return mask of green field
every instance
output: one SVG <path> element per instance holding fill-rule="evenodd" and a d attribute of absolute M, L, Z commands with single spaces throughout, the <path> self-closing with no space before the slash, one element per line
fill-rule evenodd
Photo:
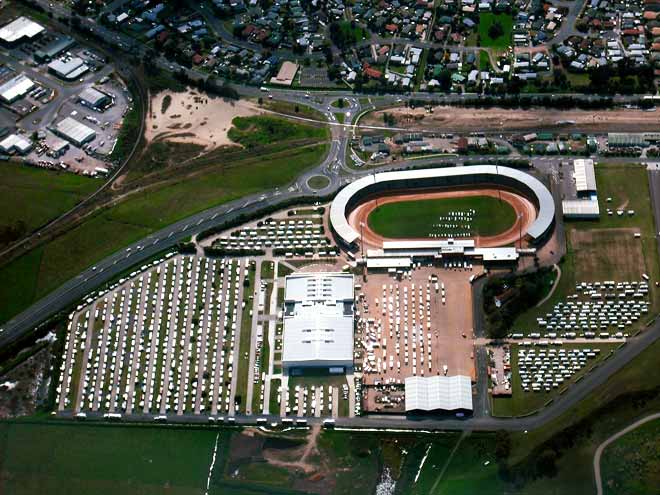
<path fill-rule="evenodd" d="M 613 495 L 622 493 L 647 494 L 657 493 L 657 489 L 660 485 L 660 423 L 660 418 L 645 424 L 628 433 L 611 444 L 605 449 L 601 459 L 601 474 L 603 483 L 604 493 Z"/>
<path fill-rule="evenodd" d="M 311 177 L 308 181 L 308 186 L 313 189 L 318 190 L 323 189 L 328 186 L 330 182 L 328 178 L 324 176 L 317 175 Z"/>
<path fill-rule="evenodd" d="M 472 226 L 473 235 L 479 235 L 486 236 L 498 234 L 509 228 L 515 223 L 516 215 L 512 206 L 508 203 L 489 196 L 473 196 L 456 198 L 434 199 L 389 203 L 379 206 L 370 213 L 368 220 L 369 227 L 375 232 L 385 237 L 392 238 L 429 238 L 429 234 L 438 230 L 434 225 L 439 222 L 439 217 L 447 215 L 450 211 L 466 211 L 470 209 L 476 210 Z"/>
<path fill-rule="evenodd" d="M 228 136 L 231 140 L 248 148 L 253 148 L 258 146 L 281 142 L 286 140 L 309 139 L 322 140 L 328 138 L 328 129 L 325 127 L 315 127 L 311 125 L 294 122 L 280 117 L 262 116 L 253 116 L 249 117 L 235 117 L 232 121 L 233 127 L 228 131 Z"/>
<path fill-rule="evenodd" d="M 0 492 L 10 494 L 118 494 L 159 494 L 165 492 L 181 494 L 203 493 L 217 432 L 209 430 L 203 431 L 132 427 L 103 427 L 82 425 L 74 423 L 42 425 L 13 423 L 2 423 L 0 427 Z"/>
<path fill-rule="evenodd" d="M 11 242 L 29 233 L 69 210 L 99 187 L 103 181 L 99 179 L 92 179 L 66 172 L 58 172 L 9 163 L 3 163 L 0 169 L 0 231 L 3 235 L 0 239 L 0 246 Z M 8 235 L 7 229 L 17 229 L 16 236 Z"/>
<path fill-rule="evenodd" d="M 24 292 L 16 294 L 15 288 L 4 283 L 0 289 L 0 299 L 13 301 L 10 308 L 1 312 L 4 321 L 97 261 L 157 230 L 195 213 L 251 194 L 288 184 L 305 170 L 318 163 L 327 152 L 327 144 L 317 144 L 245 159 L 235 162 L 230 166 L 218 166 L 206 173 L 192 176 L 184 180 L 160 189 L 146 191 L 130 196 L 116 206 L 103 210 L 63 235 L 41 247 L 41 261 L 39 265 L 26 262 L 28 254 L 0 267 L 0 274 L 10 274 L 12 278 L 24 277 Z"/>
<path fill-rule="evenodd" d="M 506 14 L 480 13 L 478 27 L 478 32 L 482 47 L 491 47 L 497 49 L 506 49 L 511 43 L 511 36 L 513 25 L 513 16 Z M 502 29 L 502 34 L 494 38 L 489 35 L 490 27 L 498 22 Z"/>

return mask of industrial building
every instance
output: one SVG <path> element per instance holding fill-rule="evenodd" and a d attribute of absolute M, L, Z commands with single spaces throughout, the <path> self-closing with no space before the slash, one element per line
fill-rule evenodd
<path fill-rule="evenodd" d="M 28 153 L 32 148 L 32 143 L 26 138 L 22 136 L 15 134 L 11 134 L 6 137 L 0 141 L 0 151 L 3 153 L 12 154 L 14 153 L 23 155 Z"/>
<path fill-rule="evenodd" d="M 44 32 L 46 28 L 26 17 L 22 16 L 0 28 L 0 42 L 6 46 L 14 46 L 26 40 L 32 40 Z"/>
<path fill-rule="evenodd" d="M 111 101 L 110 96 L 92 87 L 88 87 L 83 90 L 80 94 L 78 98 L 81 103 L 86 106 L 97 110 L 104 109 Z"/>
<path fill-rule="evenodd" d="M 69 36 L 58 36 L 57 38 L 39 50 L 34 52 L 34 60 L 41 63 L 49 62 L 70 48 L 75 44 L 75 40 Z"/>
<path fill-rule="evenodd" d="M 597 186 L 593 159 L 577 159 L 573 161 L 573 175 L 575 183 L 577 198 L 562 200 L 562 212 L 565 219 L 578 219 L 591 220 L 598 219 L 600 214 L 597 193 Z"/>
<path fill-rule="evenodd" d="M 576 189 L 578 196 L 590 196 L 596 193 L 597 189 L 595 173 L 593 160 L 589 159 L 577 159 L 573 161 L 574 174 L 573 174 L 575 181 Z"/>
<path fill-rule="evenodd" d="M 273 84 L 288 86 L 291 86 L 295 77 L 295 76 L 299 69 L 299 65 L 289 61 L 284 61 L 278 73 L 275 77 L 272 77 L 270 82 Z"/>
<path fill-rule="evenodd" d="M 48 66 L 48 71 L 65 80 L 72 80 L 76 79 L 88 71 L 90 69 L 80 57 L 71 57 L 63 60 L 59 59 L 52 61 Z"/>
<path fill-rule="evenodd" d="M 467 376 L 459 375 L 450 377 L 439 375 L 428 377 L 414 376 L 405 378 L 405 409 L 407 413 L 416 412 L 469 412 L 473 411 L 471 378 Z"/>
<path fill-rule="evenodd" d="M 649 143 L 645 138 L 644 134 L 640 133 L 608 133 L 608 148 L 648 147 Z"/>
<path fill-rule="evenodd" d="M 83 124 L 70 117 L 67 117 L 56 125 L 53 130 L 54 133 L 67 140 L 79 147 L 92 140 L 96 137 L 95 131 Z"/>
<path fill-rule="evenodd" d="M 568 219 L 577 219 L 594 220 L 599 218 L 599 205 L 597 200 L 585 199 L 577 199 L 573 200 L 566 200 L 562 201 L 562 208 L 563 216 Z"/>
<path fill-rule="evenodd" d="M 282 367 L 291 374 L 298 374 L 306 370 L 314 369 L 337 374 L 345 372 L 353 368 L 354 318 L 354 297 L 353 278 L 352 274 L 336 273 L 300 273 L 286 277 L 284 312 L 284 321 Z"/>
<path fill-rule="evenodd" d="M 10 104 L 22 98 L 36 86 L 33 81 L 23 74 L 19 74 L 6 82 L 0 86 L 0 99 L 5 103 Z"/>

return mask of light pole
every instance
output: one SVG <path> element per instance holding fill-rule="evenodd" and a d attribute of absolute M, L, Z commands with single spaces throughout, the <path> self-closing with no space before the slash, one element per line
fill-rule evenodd
<path fill-rule="evenodd" d="M 520 249 L 522 249 L 522 216 L 523 218 L 522 212 L 519 212 L 517 216 L 518 216 L 519 230 L 519 241 Z"/>
<path fill-rule="evenodd" d="M 361 247 L 361 255 L 364 260 L 364 237 L 363 233 L 364 227 L 364 222 L 360 222 L 361 234 L 361 243 L 360 241 Z"/>

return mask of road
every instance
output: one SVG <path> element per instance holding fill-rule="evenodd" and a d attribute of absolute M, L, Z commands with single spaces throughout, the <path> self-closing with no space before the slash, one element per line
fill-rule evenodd
<path fill-rule="evenodd" d="M 660 418 L 660 413 L 656 413 L 645 417 L 637 421 L 611 436 L 602 443 L 597 449 L 595 453 L 593 462 L 595 482 L 596 482 L 597 495 L 602 495 L 603 492 L 600 463 L 602 454 L 605 448 L 613 442 L 642 425 L 646 423 Z"/>

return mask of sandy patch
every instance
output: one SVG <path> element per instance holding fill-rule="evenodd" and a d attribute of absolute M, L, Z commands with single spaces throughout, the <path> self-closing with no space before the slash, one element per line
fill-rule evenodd
<path fill-rule="evenodd" d="M 658 130 L 658 117 L 656 113 L 630 109 L 603 110 L 599 111 L 575 110 L 567 110 L 536 108 L 527 110 L 494 108 L 481 109 L 446 106 L 433 107 L 433 113 L 429 114 L 423 107 L 414 109 L 399 107 L 370 113 L 361 122 L 366 125 L 383 125 L 383 113 L 387 112 L 395 117 L 397 127 L 411 126 L 411 130 L 439 130 L 455 132 L 468 132 L 476 130 L 495 132 L 527 132 L 545 130 L 569 132 L 580 130 L 584 132 L 641 132 Z"/>
<path fill-rule="evenodd" d="M 178 93 L 164 91 L 152 97 L 150 104 L 150 110 L 147 116 L 145 137 L 149 143 L 156 139 L 165 139 L 169 141 L 198 144 L 210 149 L 221 146 L 234 144 L 227 135 L 234 117 L 256 115 L 263 112 L 254 103 L 244 100 L 232 101 L 200 94 L 194 90 Z M 171 102 L 164 113 L 162 111 L 163 101 L 166 97 L 171 98 Z"/>

